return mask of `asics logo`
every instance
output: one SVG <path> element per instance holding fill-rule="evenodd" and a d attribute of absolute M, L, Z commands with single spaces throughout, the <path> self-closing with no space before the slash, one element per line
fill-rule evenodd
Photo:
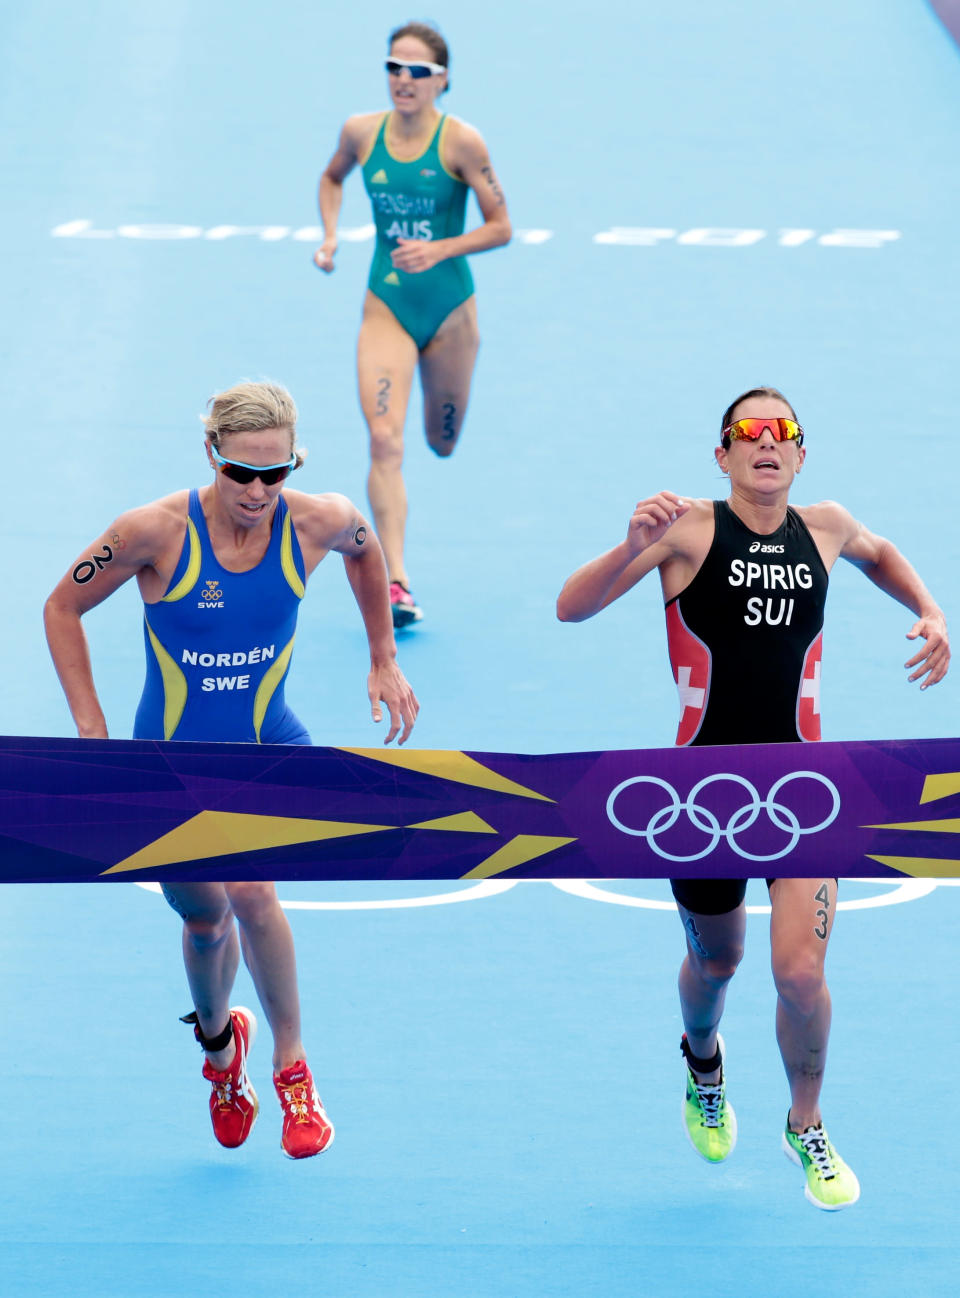
<path fill-rule="evenodd" d="M 759 553 L 768 554 L 782 554 L 786 551 L 783 544 L 779 545 L 767 544 L 758 541 L 753 543 L 749 547 L 749 554 Z"/>
<path fill-rule="evenodd" d="M 717 773 L 700 780 L 691 790 L 685 801 L 668 781 L 645 774 L 624 780 L 611 791 L 606 802 L 606 813 L 611 824 L 624 834 L 645 839 L 652 850 L 663 859 L 675 862 L 688 862 L 702 859 L 710 854 L 723 838 L 735 853 L 743 859 L 758 862 L 779 860 L 791 853 L 801 838 L 824 830 L 837 818 L 841 803 L 840 794 L 831 780 L 818 772 L 796 771 L 777 779 L 764 799 L 749 780 L 734 773 Z M 802 826 L 799 815 L 778 798 L 791 783 L 804 780 L 815 781 L 827 790 L 831 799 L 830 811 L 816 824 Z M 669 799 L 668 804 L 651 814 L 643 828 L 627 825 L 616 815 L 617 800 L 630 786 L 648 784 L 662 790 Z M 697 802 L 698 797 L 709 785 L 725 781 L 740 785 L 749 800 L 731 814 L 723 825 L 715 813 Z M 768 821 L 787 836 L 785 844 L 773 853 L 756 853 L 749 851 L 737 841 L 737 837 L 756 823 L 762 812 Z M 687 854 L 674 854 L 660 845 L 656 839 L 675 826 L 683 813 L 689 824 L 707 836 L 706 846 Z"/>

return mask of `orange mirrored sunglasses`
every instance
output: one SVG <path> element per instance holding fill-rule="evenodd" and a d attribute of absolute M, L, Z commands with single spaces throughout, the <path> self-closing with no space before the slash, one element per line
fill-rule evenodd
<path fill-rule="evenodd" d="M 745 418 L 734 421 L 722 430 L 722 436 L 737 440 L 758 441 L 765 430 L 769 430 L 774 439 L 779 442 L 795 440 L 799 446 L 803 443 L 803 429 L 795 420 L 784 418 Z"/>

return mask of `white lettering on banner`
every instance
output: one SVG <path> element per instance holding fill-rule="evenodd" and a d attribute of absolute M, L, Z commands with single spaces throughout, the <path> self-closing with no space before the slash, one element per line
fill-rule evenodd
<path fill-rule="evenodd" d="M 236 651 L 222 652 L 215 654 L 186 649 L 182 651 L 181 663 L 188 665 L 197 665 L 205 667 L 218 666 L 238 666 L 254 664 L 275 658 L 275 643 L 268 646 L 255 647 L 246 651 Z"/>
<path fill-rule="evenodd" d="M 795 248 L 811 244 L 831 248 L 880 249 L 902 238 L 902 231 L 893 230 L 838 228 L 822 232 L 806 228 L 782 228 L 778 232 L 750 227 L 695 227 L 684 231 L 663 227 L 629 227 L 615 226 L 595 233 L 591 240 L 598 245 L 656 247 L 669 243 L 685 247 L 739 248 L 754 246 L 768 239 L 774 239 L 778 247 Z M 237 238 L 251 238 L 263 243 L 279 243 L 288 239 L 308 243 L 322 243 L 325 233 L 321 226 L 294 227 L 277 224 L 242 225 L 231 223 L 219 223 L 210 227 L 173 223 L 137 224 L 124 223 L 114 228 L 95 228 L 92 219 L 80 218 L 58 223 L 49 232 L 55 238 L 110 239 L 118 237 L 143 241 L 179 241 L 201 238 L 206 241 L 220 243 Z M 339 228 L 336 235 L 341 242 L 368 242 L 376 237 L 376 227 L 372 222 L 354 227 Z M 514 242 L 530 246 L 542 245 L 555 237 L 555 230 L 540 228 L 515 230 Z M 432 238 L 428 222 L 426 232 L 404 233 L 417 230 L 421 222 L 393 222 L 389 237 Z"/>

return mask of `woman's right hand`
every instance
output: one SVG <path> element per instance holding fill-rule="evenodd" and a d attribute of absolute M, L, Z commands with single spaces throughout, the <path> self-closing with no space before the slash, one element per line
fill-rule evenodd
<path fill-rule="evenodd" d="M 635 556 L 662 539 L 669 528 L 690 509 L 690 502 L 669 491 L 663 491 L 652 497 L 638 503 L 629 524 L 626 541 L 630 550 Z"/>
<path fill-rule="evenodd" d="M 316 266 L 327 274 L 332 273 L 335 268 L 334 259 L 337 247 L 337 239 L 327 239 L 315 253 L 313 259 Z"/>

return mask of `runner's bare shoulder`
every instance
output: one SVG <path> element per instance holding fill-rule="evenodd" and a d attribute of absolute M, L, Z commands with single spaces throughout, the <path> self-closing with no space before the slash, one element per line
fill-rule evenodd
<path fill-rule="evenodd" d="M 851 514 L 844 506 L 833 500 L 825 500 L 811 504 L 795 506 L 796 511 L 808 528 L 828 533 L 842 539 L 853 532 L 857 525 Z"/>
<path fill-rule="evenodd" d="M 314 546 L 329 548 L 351 527 L 355 530 L 361 517 L 360 512 L 346 496 L 335 492 L 312 494 L 288 489 L 284 491 L 284 497 L 298 535 L 303 540 Z"/>
<path fill-rule="evenodd" d="M 487 146 L 481 134 L 477 128 L 459 118 L 448 115 L 445 125 L 442 146 L 442 158 L 445 165 L 462 179 L 464 171 L 472 171 L 481 166 L 491 166 Z"/>
<path fill-rule="evenodd" d="M 356 160 L 362 162 L 370 151 L 385 113 L 381 110 L 360 113 L 352 115 L 345 122 L 341 132 L 340 143 L 341 148 L 345 147 L 352 153 Z"/>
<path fill-rule="evenodd" d="M 131 558 L 137 555 L 156 556 L 179 542 L 185 531 L 188 510 L 189 494 L 188 490 L 181 490 L 149 503 L 133 508 L 118 516 L 111 529 L 129 551 Z"/>
<path fill-rule="evenodd" d="M 711 499 L 681 497 L 690 507 L 672 525 L 665 536 L 664 541 L 673 548 L 674 552 L 687 555 L 712 539 L 714 527 L 714 503 Z"/>
<path fill-rule="evenodd" d="M 471 124 L 449 113 L 446 118 L 445 129 L 445 138 L 447 143 L 455 146 L 465 142 L 469 145 L 478 146 L 483 146 L 483 139 L 478 129 Z"/>

